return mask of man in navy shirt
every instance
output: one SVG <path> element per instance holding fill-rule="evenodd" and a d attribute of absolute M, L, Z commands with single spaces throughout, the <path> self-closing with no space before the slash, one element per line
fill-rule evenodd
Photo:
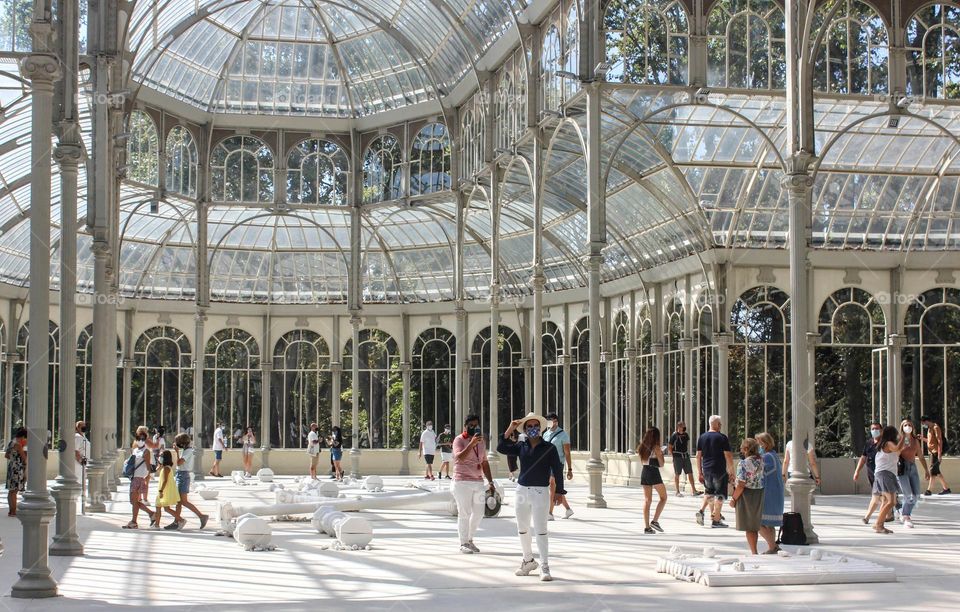
<path fill-rule="evenodd" d="M 729 483 L 733 478 L 733 465 L 732 450 L 727 436 L 719 431 L 722 425 L 720 416 L 712 415 L 709 419 L 710 430 L 699 437 L 697 443 L 697 453 L 696 458 L 701 481 L 704 485 L 705 491 L 704 501 L 700 510 L 696 515 L 697 523 L 704 526 L 704 512 L 707 507 L 712 504 L 712 528 L 727 527 L 721 520 L 721 508 L 728 493 Z"/>
<path fill-rule="evenodd" d="M 538 563 L 533 559 L 530 525 L 531 519 L 535 530 L 540 562 L 540 579 L 545 582 L 552 580 L 548 563 L 548 531 L 547 526 L 549 511 L 553 504 L 551 499 L 550 482 L 552 475 L 556 488 L 554 494 L 558 497 L 566 494 L 563 485 L 563 467 L 558 453 L 554 445 L 543 440 L 542 434 L 548 427 L 546 418 L 531 412 L 523 418 L 512 421 L 500 440 L 497 449 L 501 454 L 518 456 L 520 467 L 516 497 L 516 515 L 523 556 L 520 568 L 515 573 L 519 576 L 525 576 L 538 567 Z M 514 442 L 510 437 L 519 427 L 527 438 L 522 442 Z"/>

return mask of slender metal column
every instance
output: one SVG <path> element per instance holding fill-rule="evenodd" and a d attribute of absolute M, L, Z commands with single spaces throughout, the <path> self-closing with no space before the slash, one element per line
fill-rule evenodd
<path fill-rule="evenodd" d="M 343 370 L 341 358 L 342 358 L 342 351 L 340 341 L 340 316 L 334 314 L 331 331 L 331 340 L 332 360 L 330 364 L 331 378 L 331 422 L 332 426 L 341 426 L 341 378 Z"/>
<path fill-rule="evenodd" d="M 564 351 L 560 358 L 562 385 L 562 404 L 560 414 L 562 421 L 568 427 L 572 429 L 572 419 L 570 413 L 572 385 L 571 377 L 572 351 L 569 340 L 570 325 L 569 320 L 569 304 L 563 304 L 563 315 L 562 336 L 564 339 Z M 581 425 L 577 424 L 578 430 Z M 583 450 L 578 447 L 577 450 Z"/>
<path fill-rule="evenodd" d="M 490 342 L 489 394 L 488 402 L 489 418 L 489 435 L 495 438 L 498 434 L 499 374 L 499 328 L 500 324 L 499 301 L 499 283 L 493 282 L 490 288 L 491 299 L 490 304 L 490 327 L 491 331 Z M 491 464 L 491 469 L 495 464 L 496 452 L 492 445 L 488 450 L 488 459 Z M 498 242 L 495 237 L 494 243 Z"/>
<path fill-rule="evenodd" d="M 105 354 L 103 338 L 108 337 L 106 333 L 109 321 L 105 302 L 108 298 L 107 263 L 109 251 L 105 242 L 93 241 L 92 248 L 94 259 L 94 282 L 93 337 L 91 341 L 93 346 L 91 403 L 88 426 L 91 449 L 87 467 L 87 483 L 86 512 L 106 512 L 102 490 L 105 469 L 104 456 L 106 440 L 103 431 L 105 424 L 103 401 L 105 389 L 109 384 L 109 363 L 104 361 L 109 355 Z"/>
<path fill-rule="evenodd" d="M 12 591 L 13 598 L 43 598 L 57 596 L 57 585 L 48 566 L 48 528 L 57 508 L 47 489 L 46 473 L 47 457 L 49 354 L 49 337 L 46 331 L 50 302 L 50 244 L 51 150 L 54 82 L 61 78 L 61 68 L 56 56 L 44 52 L 52 36 L 48 13 L 44 14 L 43 2 L 37 2 L 31 27 L 34 53 L 21 60 L 20 69 L 23 77 L 31 83 L 32 93 L 30 233 L 30 278 L 29 298 L 32 326 L 28 347 L 28 381 L 29 389 L 26 419 L 28 435 L 28 454 L 27 489 L 19 506 L 17 515 L 23 526 L 23 565 Z"/>
<path fill-rule="evenodd" d="M 261 401 L 260 439 L 261 445 L 262 467 L 269 468 L 270 464 L 272 417 L 272 374 L 273 368 L 272 353 L 273 349 L 270 316 L 265 314 L 262 321 L 263 356 L 260 363 L 262 396 Z"/>
<path fill-rule="evenodd" d="M 193 444 L 195 451 L 193 462 L 193 476 L 195 480 L 203 480 L 204 476 L 202 442 L 204 397 L 205 323 L 207 319 L 206 308 L 198 306 L 195 316 L 194 345 L 193 416 L 192 414 Z M 216 415 L 214 415 L 214 425 L 216 422 Z"/>
<path fill-rule="evenodd" d="M 361 452 L 359 446 L 359 402 L 360 390 L 359 367 L 359 357 L 360 329 L 362 321 L 358 313 L 353 313 L 350 320 L 352 336 L 351 375 L 352 385 L 351 402 L 352 416 L 351 423 L 352 435 L 350 456 L 351 474 L 352 478 L 358 478 L 360 474 L 360 458 Z"/>
<path fill-rule="evenodd" d="M 888 423 L 895 423 L 900 420 L 902 412 L 902 359 L 903 349 L 906 343 L 906 337 L 902 334 L 901 315 L 899 305 L 899 300 L 903 270 L 898 267 L 890 271 L 890 291 L 886 365 L 887 374 L 886 387 L 886 413 L 880 417 Z"/>
<path fill-rule="evenodd" d="M 7 323 L 7 336 L 4 340 L 8 350 L 3 354 L 4 366 L 4 385 L 3 404 L 4 408 L 3 439 L 10 440 L 12 435 L 13 379 L 13 371 L 19 356 L 17 349 L 17 340 L 19 325 L 18 308 L 22 310 L 23 303 L 12 299 L 9 304 Z"/>
<path fill-rule="evenodd" d="M 610 299 L 605 299 L 604 304 L 605 315 L 603 321 L 601 340 L 601 361 L 604 365 L 605 390 L 606 400 L 605 406 L 606 428 L 604 439 L 604 447 L 607 452 L 615 452 L 614 438 L 615 402 L 615 373 L 613 347 L 613 326 L 612 305 Z"/>
<path fill-rule="evenodd" d="M 714 333 L 714 341 L 717 346 L 717 383 L 718 383 L 716 412 L 721 418 L 723 424 L 730 424 L 729 403 L 729 350 L 732 338 L 730 333 Z M 703 432 L 697 432 L 698 435 Z"/>
<path fill-rule="evenodd" d="M 133 328 L 135 311 L 127 308 L 124 313 L 123 357 L 122 365 L 123 369 L 122 378 L 123 389 L 122 404 L 122 429 L 118 438 L 121 448 L 125 447 L 125 441 L 131 437 L 133 432 L 132 423 L 132 374 L 135 363 L 134 358 L 134 349 Z"/>
<path fill-rule="evenodd" d="M 544 414 L 558 410 L 559 406 L 545 406 L 543 399 L 543 296 L 546 280 L 543 268 L 542 243 L 543 207 L 541 182 L 543 178 L 542 132 L 536 128 L 534 134 L 533 176 L 532 191 L 534 220 L 533 225 L 533 255 L 531 284 L 533 293 L 532 300 L 532 319 L 530 327 L 532 371 L 532 391 L 531 404 L 532 410 L 540 414 Z"/>
<path fill-rule="evenodd" d="M 467 345 L 467 329 L 468 315 L 461 302 L 455 307 L 456 324 L 455 328 L 456 340 L 455 349 L 456 353 L 455 386 L 455 423 L 453 427 L 454 432 L 462 425 L 465 417 L 469 412 L 469 379 L 470 357 L 469 349 Z"/>
<path fill-rule="evenodd" d="M 409 325 L 409 316 L 401 313 L 401 322 L 402 330 L 401 361 L 400 366 L 402 385 L 402 441 L 400 475 L 410 475 L 409 456 L 411 442 L 410 435 L 410 419 L 411 405 L 410 401 L 411 387 L 411 377 L 412 365 L 410 360 Z M 438 423 L 434 423 L 435 427 L 439 427 Z"/>
<path fill-rule="evenodd" d="M 76 375 L 76 351 L 74 350 L 76 334 L 76 284 L 77 240 L 77 188 L 78 166 L 84 153 L 79 145 L 78 125 L 72 124 L 62 126 L 62 138 L 54 153 L 61 171 L 60 306 L 60 336 L 61 340 L 59 389 L 60 395 L 59 418 L 59 475 L 51 490 L 57 506 L 55 532 L 49 554 L 59 556 L 76 556 L 84 554 L 76 529 L 77 502 L 82 489 L 76 471 L 74 425 L 76 417 Z M 63 6 L 76 8 L 72 3 L 68 2 Z"/>

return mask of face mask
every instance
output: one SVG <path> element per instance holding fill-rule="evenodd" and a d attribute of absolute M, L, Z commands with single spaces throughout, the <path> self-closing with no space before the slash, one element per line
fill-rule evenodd
<path fill-rule="evenodd" d="M 478 434 L 479 432 L 479 428 L 477 427 L 468 427 L 466 431 L 468 436 L 472 437 Z"/>
<path fill-rule="evenodd" d="M 448 427 L 444 429 L 444 433 L 450 433 L 450 428 Z"/>
<path fill-rule="evenodd" d="M 428 424 L 426 427 L 426 428 L 428 431 L 432 431 L 433 429 L 433 425 Z"/>
<path fill-rule="evenodd" d="M 526 428 L 526 433 L 528 437 L 532 438 L 536 438 L 540 436 L 540 426 L 533 426 Z"/>
<path fill-rule="evenodd" d="M 746 457 L 745 453 L 741 452 L 739 454 L 739 458 L 742 460 L 744 460 Z"/>
<path fill-rule="evenodd" d="M 877 439 L 881 436 L 881 432 L 880 430 L 872 429 L 870 433 L 873 439 Z"/>
<path fill-rule="evenodd" d="M 86 433 L 87 429 L 86 427 L 81 427 L 80 430 L 81 433 Z"/>
<path fill-rule="evenodd" d="M 137 447 L 139 448 L 143 448 L 145 445 L 145 441 L 141 439 L 138 439 L 137 442 Z"/>
<path fill-rule="evenodd" d="M 904 433 L 908 433 L 906 434 L 912 433 L 913 429 L 913 427 L 908 425 L 906 426 L 904 426 L 903 429 Z"/>

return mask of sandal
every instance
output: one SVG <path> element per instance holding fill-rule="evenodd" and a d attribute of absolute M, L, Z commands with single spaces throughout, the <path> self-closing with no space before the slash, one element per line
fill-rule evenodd
<path fill-rule="evenodd" d="M 869 520 L 868 518 L 863 518 L 861 519 L 863 523 L 863 524 L 868 525 L 870 521 Z"/>
<path fill-rule="evenodd" d="M 874 531 L 880 534 L 890 534 L 894 533 L 890 530 L 885 528 L 879 528 L 881 529 L 874 528 Z"/>
<path fill-rule="evenodd" d="M 777 554 L 782 550 L 779 546 L 775 548 L 767 550 L 760 554 L 768 555 Z"/>
<path fill-rule="evenodd" d="M 138 529 L 138 524 L 131 521 L 125 525 L 122 526 L 122 529 Z"/>

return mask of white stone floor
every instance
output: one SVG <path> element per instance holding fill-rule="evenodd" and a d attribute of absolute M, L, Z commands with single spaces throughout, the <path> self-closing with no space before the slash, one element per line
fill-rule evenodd
<path fill-rule="evenodd" d="M 115 501 L 107 514 L 78 517 L 87 555 L 79 558 L 50 558 L 62 597 L 56 600 L 20 601 L 8 596 L 20 565 L 20 522 L 3 516 L 0 527 L 5 552 L 0 560 L 0 608 L 8 610 L 93 610 L 144 605 L 152 609 L 259 610 L 493 610 L 513 605 L 532 610 L 714 609 L 849 610 L 956 609 L 960 575 L 957 552 L 960 547 L 960 496 L 925 498 L 914 513 L 916 529 L 893 525 L 896 534 L 881 537 L 859 522 L 867 497 L 820 496 L 813 512 L 823 548 L 871 559 L 897 568 L 898 584 L 712 588 L 680 582 L 655 572 L 655 559 L 676 544 L 695 551 L 706 544 L 729 553 L 745 550 L 742 534 L 733 529 L 713 530 L 696 526 L 693 516 L 698 499 L 670 497 L 662 522 L 667 533 L 650 536 L 642 534 L 641 490 L 609 486 L 604 489 L 609 508 L 600 510 L 585 509 L 586 486 L 576 483 L 569 486 L 576 516 L 551 523 L 551 567 L 556 581 L 541 584 L 536 576 L 522 578 L 512 575 L 520 560 L 512 507 L 507 504 L 500 518 L 484 520 L 476 540 L 481 555 L 459 555 L 455 521 L 452 517 L 400 511 L 365 514 L 374 524 L 373 551 L 324 550 L 333 541 L 316 533 L 308 523 L 274 523 L 274 542 L 280 549 L 270 552 L 245 552 L 229 538 L 215 536 L 214 520 L 202 533 L 193 519 L 185 532 L 120 530 L 128 518 L 129 504 Z M 221 490 L 221 501 L 273 501 L 266 485 L 239 487 L 223 480 L 206 483 Z M 388 488 L 403 486 L 409 479 L 387 477 Z M 215 513 L 215 503 L 200 501 L 200 507 Z M 279 478 L 290 486 L 293 478 Z"/>

